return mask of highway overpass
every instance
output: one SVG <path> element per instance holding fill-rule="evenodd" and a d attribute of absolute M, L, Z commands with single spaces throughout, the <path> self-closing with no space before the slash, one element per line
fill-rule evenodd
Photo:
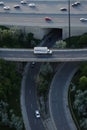
<path fill-rule="evenodd" d="M 13 61 L 28 62 L 33 62 L 31 61 L 39 62 L 66 62 L 71 61 L 69 62 L 76 61 L 87 61 L 87 49 L 68 49 L 58 50 L 52 49 L 53 52 L 51 56 L 51 54 L 34 54 L 34 53 L 33 49 L 4 49 L 4 48 L 2 49 L 1 47 L 0 52 L 0 59 L 3 59 L 9 61 Z"/>
<path fill-rule="evenodd" d="M 68 5 L 68 1 L 64 0 L 64 1 L 59 0 L 57 1 L 54 0 L 54 1 L 51 0 L 50 2 L 49 0 L 44 2 L 45 1 L 36 1 L 30 0 L 32 1 L 27 1 L 27 4 L 25 5 L 20 4 L 20 1 L 16 0 L 8 0 L 6 1 L 5 2 L 5 6 L 9 6 L 11 8 L 8 10 L 4 10 L 2 6 L 0 6 L 0 24 L 5 25 L 15 25 L 30 26 L 47 27 L 51 28 L 60 27 L 68 27 Z M 75 2 L 71 1 L 70 4 L 70 8 L 71 22 L 70 20 L 72 27 L 80 26 L 85 27 L 87 26 L 87 24 L 85 23 L 80 21 L 81 16 L 82 17 L 86 18 L 87 16 L 87 9 L 86 4 L 87 6 L 87 1 L 81 1 L 81 5 L 80 5 L 76 7 L 72 7 L 71 4 Z M 33 1 L 34 4 L 35 2 L 35 7 L 32 8 L 27 5 Z M 13 6 L 17 4 L 21 6 L 20 7 L 19 9 L 15 9 Z M 45 18 L 47 16 L 52 18 L 52 20 L 50 21 L 46 21 Z M 61 11 L 60 9 L 61 7 L 65 7 L 67 10 L 65 11 Z"/>
<path fill-rule="evenodd" d="M 4 10 L 3 7 L 0 6 L 0 25 L 15 26 L 22 28 L 23 28 L 24 26 L 26 31 L 28 27 L 29 28 L 28 32 L 30 30 L 36 34 L 38 32 L 40 38 L 40 35 L 45 35 L 42 33 L 46 33 L 44 31 L 44 29 L 58 28 L 61 28 L 62 30 L 63 38 L 65 38 L 69 36 L 68 29 L 69 24 L 68 1 L 64 0 L 63 1 L 59 0 L 49 1 L 50 0 L 43 2 L 45 1 L 36 0 L 38 1 L 30 1 L 28 0 L 28 3 L 25 5 L 20 4 L 20 1 L 16 0 L 7 0 L 6 2 L 5 0 L 5 5 L 9 6 L 10 8 L 10 10 Z M 71 31 L 71 35 L 79 35 L 85 32 L 87 32 L 87 22 L 82 22 L 81 23 L 80 18 L 87 18 L 87 1 L 81 1 L 81 5 L 77 7 L 72 7 L 71 4 L 74 2 L 71 0 L 70 2 L 70 15 Z M 36 6 L 34 7 L 36 8 L 31 8 L 27 5 L 31 2 L 34 2 Z M 49 22 L 45 20 L 45 19 L 46 15 L 47 17 L 51 17 L 53 19 Z M 14 6 L 15 4 L 19 4 L 20 5 L 20 9 L 15 9 Z M 60 11 L 61 6 L 62 7 L 64 7 L 68 10 L 66 11 Z"/>

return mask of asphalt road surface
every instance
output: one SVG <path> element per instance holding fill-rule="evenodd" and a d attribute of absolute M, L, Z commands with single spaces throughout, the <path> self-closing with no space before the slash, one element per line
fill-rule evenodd
<path fill-rule="evenodd" d="M 35 110 L 38 110 L 37 102 L 36 91 L 36 77 L 38 73 L 40 65 L 40 63 L 36 63 L 33 69 L 32 66 L 33 65 L 31 65 L 29 70 L 27 74 L 27 77 L 25 83 L 26 83 L 25 86 L 25 104 L 28 117 L 30 126 L 31 128 L 31 130 L 44 130 L 44 128 L 43 124 L 41 120 L 41 118 L 39 118 L 37 119 L 35 115 Z"/>
<path fill-rule="evenodd" d="M 1 13 L 0 16 L 0 24 L 5 25 L 3 24 L 8 25 L 18 25 L 29 26 L 27 25 L 31 26 L 35 26 L 48 27 L 68 27 L 68 15 L 66 14 L 53 14 L 55 15 L 51 14 L 33 14 L 35 13 L 31 14 L 23 14 L 7 13 Z M 71 16 L 71 23 L 72 27 L 75 26 L 87 27 L 87 22 L 82 22 L 81 23 L 80 18 L 87 18 L 87 14 L 81 14 L 79 15 L 75 14 Z M 47 16 L 52 18 L 52 21 L 47 22 L 46 20 L 45 22 L 45 17 Z"/>
<path fill-rule="evenodd" d="M 10 10 L 3 10 L 3 8 L 4 7 L 0 6 L 0 24 L 3 25 L 18 25 L 29 26 L 33 26 L 50 27 L 68 27 L 68 3 L 65 1 L 49 1 L 45 2 L 41 1 L 35 1 L 33 2 L 37 5 L 36 6 L 35 8 L 31 8 L 27 6 L 29 5 L 21 5 L 20 2 L 11 1 L 7 1 L 5 5 L 8 6 L 10 6 Z M 81 5 L 77 7 L 74 7 L 74 8 L 70 6 L 70 11 L 71 23 L 72 27 L 75 26 L 80 26 L 85 27 L 87 26 L 87 22 L 82 22 L 81 23 L 80 18 L 87 18 L 87 8 L 86 10 L 87 1 L 83 2 L 81 2 Z M 45 21 L 45 17 L 47 16 L 52 18 L 52 21 L 49 22 Z M 14 7 L 12 7 L 16 4 L 20 4 L 20 8 L 21 9 L 14 9 Z M 63 7 L 67 8 L 67 11 L 60 11 L 60 8 Z M 72 1 L 71 4 L 73 3 Z M 28 2 L 29 4 L 29 1 Z"/>
<path fill-rule="evenodd" d="M 68 49 L 64 50 L 66 49 L 62 50 L 53 50 L 52 56 L 51 54 L 34 54 L 34 51 L 33 50 L 23 49 L 0 49 L 0 58 L 7 60 L 18 61 L 32 61 L 43 62 L 47 61 L 54 62 L 63 61 L 61 62 L 66 61 L 86 61 L 87 59 L 87 49 L 72 49 L 70 50 Z"/>
<path fill-rule="evenodd" d="M 69 113 L 67 113 L 66 108 L 68 108 L 68 104 L 66 104 L 66 100 L 64 96 L 66 94 L 64 94 L 66 90 L 65 88 L 67 84 L 68 80 L 70 83 L 70 79 L 71 80 L 74 73 L 73 72 L 77 66 L 79 64 L 72 62 L 74 63 L 65 63 L 61 70 L 58 72 L 57 73 L 52 83 L 51 89 L 52 88 L 50 96 L 50 108 L 52 117 L 56 126 L 57 130 L 76 130 L 74 126 L 74 124 L 73 120 L 70 120 L 72 119 L 68 117 L 70 116 Z M 68 98 L 67 96 L 66 98 Z"/>
<path fill-rule="evenodd" d="M 52 14 L 50 13 L 57 14 L 64 14 L 62 13 L 67 14 L 68 12 L 68 2 L 67 0 L 60 1 L 62 0 L 53 0 L 49 1 L 49 0 L 44 1 L 40 0 L 41 1 L 37 0 L 33 1 L 35 0 L 27 0 L 27 4 L 21 4 L 20 1 L 22 0 L 3 0 L 5 4 L 5 6 L 9 6 L 10 8 L 10 10 L 9 11 L 5 11 L 3 8 L 3 6 L 0 6 L 0 12 L 5 12 L 14 13 L 12 12 L 17 13 L 43 13 L 41 14 L 46 13 Z M 87 10 L 86 7 L 87 1 L 81 1 L 81 5 L 80 5 L 76 7 L 72 7 L 71 4 L 75 2 L 71 0 L 70 1 L 70 6 L 71 14 L 73 13 L 77 14 L 75 13 L 80 14 L 86 14 Z M 35 7 L 32 7 L 34 8 L 28 6 L 29 3 L 35 3 Z M 62 11 L 64 12 L 60 11 L 61 6 L 62 7 L 65 7 L 67 10 L 67 11 Z M 16 4 L 20 5 L 20 8 L 19 9 L 15 9 L 14 6 L 14 5 L 18 5 Z"/>
<path fill-rule="evenodd" d="M 26 77 L 25 86 L 25 105 L 27 112 L 28 117 L 30 126 L 31 128 L 31 130 L 44 130 L 44 127 L 40 117 L 38 120 L 35 115 L 35 110 L 38 110 L 37 101 L 36 86 L 37 88 L 36 83 L 37 78 L 36 80 L 36 78 L 40 68 L 41 63 L 36 63 L 33 65 L 31 64 L 33 63 L 31 63 L 28 70 Z M 54 33 L 50 33 L 49 35 L 44 38 L 40 45 L 45 46 L 43 45 L 47 44 L 47 46 L 51 46 L 51 44 L 54 45 L 52 44 L 56 41 L 54 40 L 59 38 L 54 36 L 57 36 L 53 34 L 56 34 Z M 52 40 L 50 44 L 46 41 L 48 41 L 48 37 L 49 38 L 52 36 L 56 38 Z"/>

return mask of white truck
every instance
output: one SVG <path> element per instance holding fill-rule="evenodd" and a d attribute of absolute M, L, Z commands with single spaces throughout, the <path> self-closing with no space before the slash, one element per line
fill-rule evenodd
<path fill-rule="evenodd" d="M 48 49 L 48 47 L 34 47 L 34 54 L 52 54 L 52 50 Z"/>

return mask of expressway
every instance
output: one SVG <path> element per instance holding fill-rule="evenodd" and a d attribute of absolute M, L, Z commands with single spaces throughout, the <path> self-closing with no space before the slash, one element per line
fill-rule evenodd
<path fill-rule="evenodd" d="M 2 49 L 1 47 L 0 52 L 0 59 L 4 59 L 9 61 L 13 61 L 28 62 L 34 61 L 37 62 L 60 62 L 75 61 L 87 61 L 87 49 L 68 49 L 58 50 L 52 49 L 53 53 L 51 54 L 34 54 L 34 50 L 33 49 L 29 50 L 31 49 Z"/>
<path fill-rule="evenodd" d="M 8 0 L 6 1 L 4 0 L 6 4 L 5 5 L 10 7 L 10 10 L 4 10 L 2 6 L 0 6 L 0 24 L 3 25 L 16 25 L 27 26 L 31 26 L 48 27 L 52 27 L 50 28 L 59 27 L 68 27 L 68 3 L 65 1 L 44 1 L 30 1 L 30 2 L 34 2 L 36 6 L 33 8 L 29 7 L 28 4 L 24 5 L 20 4 L 20 2 L 16 0 L 17 1 L 13 0 L 14 1 Z M 80 18 L 87 18 L 87 11 L 86 9 L 87 1 L 81 1 L 81 5 L 78 7 L 73 8 L 71 5 L 73 2 L 71 1 L 70 7 L 71 21 L 71 25 L 74 26 L 80 26 L 85 27 L 87 26 L 87 22 L 82 22 L 81 23 Z M 52 21 L 49 22 L 45 21 L 45 17 L 47 16 L 52 18 Z M 20 9 L 14 9 L 13 5 L 18 4 L 20 5 Z M 67 11 L 60 11 L 60 8 L 63 7 L 67 8 Z M 27 2 L 29 3 L 29 1 Z"/>
<path fill-rule="evenodd" d="M 48 27 L 52 27 L 50 28 L 56 27 L 54 28 L 61 27 L 68 27 L 68 15 L 66 14 L 53 14 L 55 15 L 51 14 L 46 15 L 48 14 L 33 14 L 35 13 L 31 14 L 22 14 L 8 13 L 9 14 L 5 13 L 1 13 L 0 16 L 0 24 L 3 25 L 14 25 L 29 26 L 33 26 Z M 77 26 L 87 27 L 87 23 L 85 22 L 82 23 L 80 20 L 80 18 L 84 17 L 85 19 L 87 16 L 87 14 L 79 14 L 81 15 L 74 14 L 73 16 L 72 14 L 71 20 L 72 18 L 71 23 L 71 25 L 74 26 L 78 27 Z M 44 18 L 46 16 L 48 16 L 52 18 L 52 21 L 48 22 L 46 22 Z"/>

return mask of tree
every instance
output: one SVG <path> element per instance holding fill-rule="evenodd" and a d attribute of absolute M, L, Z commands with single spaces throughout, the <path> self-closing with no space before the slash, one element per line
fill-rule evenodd
<path fill-rule="evenodd" d="M 62 40 L 58 40 L 60 41 L 56 41 L 55 46 L 53 47 L 57 48 L 61 48 L 62 49 L 66 47 L 66 42 Z"/>
<path fill-rule="evenodd" d="M 6 43 L 7 45 L 10 44 L 11 46 L 12 40 L 12 32 L 9 30 L 3 30 L 2 32 L 3 44 Z"/>
<path fill-rule="evenodd" d="M 42 64 L 42 65 L 40 69 L 40 73 L 38 79 L 39 83 L 38 86 L 37 90 L 38 88 L 38 93 L 39 95 L 43 95 L 45 97 L 48 91 L 49 87 L 48 84 L 49 86 L 49 81 L 52 77 L 52 74 L 53 70 L 50 64 L 49 63 L 46 63 Z"/>
<path fill-rule="evenodd" d="M 80 90 L 77 90 L 75 97 L 74 103 L 74 107 L 77 111 L 79 116 L 84 116 L 82 117 L 87 116 L 87 90 L 84 91 L 84 92 Z"/>
<path fill-rule="evenodd" d="M 12 113 L 11 118 L 11 120 L 9 124 L 11 128 L 16 128 L 16 130 L 22 130 L 23 128 L 23 122 L 21 118 Z"/>
<path fill-rule="evenodd" d="M 87 130 L 87 118 L 82 118 L 84 119 L 80 120 L 80 126 L 85 130 Z"/>
<path fill-rule="evenodd" d="M 87 77 L 86 76 L 82 76 L 81 78 L 80 76 L 79 83 L 79 89 L 84 90 L 87 88 Z"/>
<path fill-rule="evenodd" d="M 38 89 L 38 91 L 39 95 L 43 95 L 47 92 L 48 88 L 48 81 L 46 79 L 44 82 L 44 80 L 39 84 Z"/>
<path fill-rule="evenodd" d="M 82 75 L 87 76 L 87 63 L 83 64 L 82 64 L 80 68 L 81 74 Z"/>
<path fill-rule="evenodd" d="M 82 129 L 82 130 L 86 130 L 87 128 L 87 90 L 83 91 L 79 90 L 78 89 L 75 96 L 74 105 L 74 110 L 75 108 L 78 113 L 79 122 Z"/>
<path fill-rule="evenodd" d="M 50 64 L 51 63 L 45 63 L 44 65 L 43 63 L 40 69 L 40 73 L 42 76 L 47 78 L 48 80 L 50 78 L 53 72 L 53 70 Z"/>
<path fill-rule="evenodd" d="M 12 109 L 9 110 L 9 106 L 6 102 L 2 101 L 0 103 L 0 124 L 2 124 L 6 126 L 9 126 L 11 128 L 15 128 L 17 130 L 22 130 L 23 128 L 23 120 L 19 117 L 14 114 Z"/>
<path fill-rule="evenodd" d="M 87 34 L 83 34 L 85 35 L 82 35 L 78 41 L 78 46 L 81 47 L 87 47 Z"/>

